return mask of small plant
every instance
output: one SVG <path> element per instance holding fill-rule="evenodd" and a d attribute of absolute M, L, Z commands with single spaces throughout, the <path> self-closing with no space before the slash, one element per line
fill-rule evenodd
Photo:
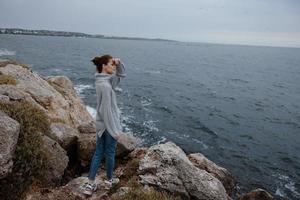
<path fill-rule="evenodd" d="M 19 62 L 11 60 L 6 60 L 4 61 L 0 61 L 0 67 L 4 67 L 9 64 L 18 65 L 29 70 L 31 70 L 28 66 Z"/>
<path fill-rule="evenodd" d="M 122 196 L 111 197 L 110 199 L 113 200 L 180 200 L 180 197 L 176 197 L 164 191 L 158 191 L 151 187 L 147 189 L 143 189 L 145 188 L 138 182 L 138 177 L 137 172 L 139 165 L 139 159 L 133 159 L 127 162 L 123 175 L 120 178 L 120 182 L 112 187 L 108 192 L 110 196 L 116 192 L 120 187 L 129 187 L 129 192 Z"/>
<path fill-rule="evenodd" d="M 125 194 L 121 196 L 112 197 L 111 200 L 181 200 L 181 198 L 177 196 L 172 195 L 169 193 L 165 191 L 159 191 L 155 189 L 152 187 L 145 188 L 139 183 L 138 182 L 138 178 L 139 177 L 135 176 L 127 183 L 127 185 L 129 188 L 128 192 Z"/>
<path fill-rule="evenodd" d="M 17 80 L 12 76 L 8 75 L 0 74 L 0 86 L 1 84 L 5 84 L 16 85 L 17 84 Z"/>
<path fill-rule="evenodd" d="M 66 124 L 65 120 L 60 118 L 52 118 L 50 119 L 51 123 L 57 123 Z"/>
<path fill-rule="evenodd" d="M 20 199 L 31 184 L 42 176 L 47 166 L 47 159 L 48 155 L 42 150 L 42 134 L 51 135 L 48 118 L 43 111 L 35 107 L 31 103 L 24 101 L 12 102 L 6 103 L 0 102 L 0 109 L 12 118 L 20 123 L 20 129 L 19 138 L 13 158 L 13 164 L 12 172 L 5 178 L 0 180 L 0 199 L 13 200 Z"/>

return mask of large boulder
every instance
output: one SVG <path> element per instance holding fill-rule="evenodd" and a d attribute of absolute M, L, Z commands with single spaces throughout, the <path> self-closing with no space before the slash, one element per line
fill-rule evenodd
<path fill-rule="evenodd" d="M 67 187 L 77 196 L 84 198 L 85 196 L 83 193 L 84 188 L 84 184 L 88 182 L 88 178 L 86 177 L 81 176 L 70 181 L 66 186 Z M 101 199 L 105 199 L 103 198 L 107 197 L 107 191 L 106 186 L 103 180 L 105 180 L 99 174 L 95 179 L 95 183 L 97 184 L 97 188 L 98 188 L 89 199 L 92 200 Z"/>
<path fill-rule="evenodd" d="M 65 124 L 59 123 L 52 123 L 50 126 L 51 130 L 53 134 L 58 140 L 58 142 L 61 146 L 63 148 L 67 151 L 69 150 L 72 145 L 76 145 L 77 143 L 78 136 L 79 134 L 77 130 Z"/>
<path fill-rule="evenodd" d="M 8 116 L 4 112 L 0 111 L 0 179 L 4 178 L 5 176 L 11 172 L 13 166 L 13 162 L 12 160 L 15 150 L 19 136 L 20 128 L 20 124 L 16 121 Z"/>
<path fill-rule="evenodd" d="M 68 77 L 64 76 L 49 76 L 46 78 L 49 83 L 59 91 L 61 92 L 65 100 L 65 101 L 68 105 L 69 114 L 73 123 L 75 128 L 82 127 L 93 127 L 89 129 L 88 130 L 87 128 L 88 132 L 95 133 L 95 129 L 94 120 L 87 110 L 86 107 L 81 99 L 77 94 L 75 90 L 72 82 Z M 82 128 L 78 131 L 82 132 Z"/>
<path fill-rule="evenodd" d="M 148 148 L 146 147 L 137 147 L 139 148 L 135 148 L 129 155 L 129 158 L 134 159 L 139 159 L 139 160 L 143 158 L 146 154 L 148 150 Z"/>
<path fill-rule="evenodd" d="M 95 121 L 88 121 L 88 122 L 80 124 L 77 128 L 80 133 L 85 134 L 95 134 L 96 132 L 96 128 Z"/>
<path fill-rule="evenodd" d="M 199 153 L 196 153 L 188 155 L 189 160 L 198 168 L 204 170 L 208 172 L 221 181 L 226 190 L 228 195 L 232 196 L 235 184 L 235 181 L 231 173 L 226 169 L 217 165 L 213 162 L 206 158 L 203 154 Z"/>
<path fill-rule="evenodd" d="M 47 136 L 43 135 L 42 138 L 43 141 L 42 150 L 46 153 L 48 162 L 47 168 L 45 171 L 43 178 L 43 185 L 48 186 L 54 186 L 60 183 L 62 177 L 68 165 L 68 160 L 69 162 L 68 155 L 67 157 L 66 152 L 58 143 Z"/>
<path fill-rule="evenodd" d="M 83 134 L 78 138 L 77 149 L 78 158 L 82 167 L 85 167 L 89 165 L 92 157 L 95 150 L 96 144 L 96 134 Z"/>
<path fill-rule="evenodd" d="M 66 77 L 49 77 L 47 80 L 38 74 L 19 64 L 14 64 L 8 64 L 0 67 L 0 73 L 5 75 L 9 75 L 13 77 L 17 80 L 17 84 L 14 88 L 20 89 L 15 92 L 11 91 L 7 92 L 9 95 L 4 94 L 0 90 L 0 94 L 7 96 L 12 100 L 17 99 L 25 98 L 38 104 L 46 113 L 49 117 L 51 121 L 57 121 L 57 119 L 63 122 L 76 129 L 83 124 L 90 123 L 94 123 L 92 116 L 88 112 L 85 106 L 82 101 L 76 93 L 74 89 L 71 81 Z M 9 88 L 5 88 L 6 91 Z M 18 92 L 21 90 L 23 92 Z"/>
<path fill-rule="evenodd" d="M 120 134 L 117 145 L 116 156 L 119 157 L 123 157 L 127 155 L 137 147 L 138 143 L 138 139 L 131 134 L 125 133 L 122 134 Z"/>
<path fill-rule="evenodd" d="M 259 189 L 256 189 L 248 193 L 242 195 L 238 197 L 238 200 L 272 200 L 274 199 L 272 195 L 267 192 L 266 190 L 258 188 Z"/>
<path fill-rule="evenodd" d="M 9 102 L 9 97 L 4 95 L 0 94 L 0 102 Z"/>
<path fill-rule="evenodd" d="M 228 200 L 225 188 L 220 181 L 209 173 L 194 166 L 189 160 L 183 150 L 171 142 L 166 142 L 168 143 L 155 145 L 149 148 L 146 155 L 140 162 L 138 171 L 141 183 L 143 184 L 150 185 L 163 189 L 180 196 L 184 199 Z"/>
<path fill-rule="evenodd" d="M 37 107 L 46 113 L 46 109 L 39 104 L 28 94 L 21 89 L 13 85 L 0 85 L 0 94 L 2 98 L 1 97 L 0 101 L 6 102 L 13 101 L 26 101 Z"/>

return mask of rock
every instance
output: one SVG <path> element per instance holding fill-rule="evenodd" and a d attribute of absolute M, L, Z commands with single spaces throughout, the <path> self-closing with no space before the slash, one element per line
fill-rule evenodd
<path fill-rule="evenodd" d="M 9 97 L 4 95 L 0 94 L 0 102 L 9 102 Z"/>
<path fill-rule="evenodd" d="M 248 193 L 242 195 L 238 197 L 238 200 L 272 200 L 274 199 L 272 195 L 267 192 L 266 190 L 258 188 L 259 189 L 256 189 Z"/>
<path fill-rule="evenodd" d="M 71 146 L 76 144 L 77 143 L 78 135 L 79 135 L 78 131 L 65 124 L 59 123 L 52 123 L 50 127 L 53 134 L 58 138 L 58 142 L 62 148 L 64 148 L 67 152 Z"/>
<path fill-rule="evenodd" d="M 72 193 L 79 197 L 83 198 L 86 196 L 82 193 L 84 188 L 84 186 L 83 188 L 84 183 L 88 182 L 88 178 L 86 177 L 81 177 L 83 176 L 76 178 L 69 182 L 66 186 L 68 188 L 72 191 Z M 91 197 L 89 197 L 89 200 L 96 200 L 101 199 L 105 197 L 107 197 L 107 191 L 105 188 L 105 183 L 103 182 L 103 178 L 100 176 L 96 176 L 95 181 L 96 184 L 98 189 L 95 191 Z"/>
<path fill-rule="evenodd" d="M 130 188 L 128 187 L 121 187 L 116 191 L 117 192 L 112 195 L 111 194 L 111 198 L 117 199 L 123 196 L 128 193 Z"/>
<path fill-rule="evenodd" d="M 85 198 L 74 195 L 71 189 L 67 187 L 60 187 L 58 188 L 51 189 L 49 188 L 45 188 L 40 190 L 40 191 L 27 194 L 25 200 L 85 200 Z"/>
<path fill-rule="evenodd" d="M 13 162 L 12 160 L 18 140 L 19 136 L 20 129 L 20 125 L 18 122 L 11 118 L 5 113 L 1 111 L 0 112 L 0 179 L 4 178 L 7 175 L 11 172 L 13 166 Z"/>
<path fill-rule="evenodd" d="M 63 92 L 63 96 L 68 105 L 69 114 L 73 123 L 75 128 L 77 128 L 81 126 L 85 126 L 88 124 L 90 124 L 92 128 L 88 129 L 90 133 L 95 133 L 95 124 L 93 128 L 94 120 L 87 110 L 86 107 L 83 102 L 77 94 L 73 86 L 73 84 L 69 78 L 65 76 L 50 76 L 46 78 L 49 83 L 50 83 Z M 79 130 L 80 132 L 83 130 Z"/>
<path fill-rule="evenodd" d="M 90 164 L 92 156 L 93 156 L 96 146 L 96 134 L 82 134 L 79 136 L 78 143 L 78 153 L 80 162 L 82 167 L 85 167 Z M 123 157 L 127 155 L 132 151 L 133 151 L 137 144 L 137 139 L 133 136 L 129 134 L 123 134 L 119 140 L 117 145 L 116 152 L 116 156 L 119 157 Z"/>
<path fill-rule="evenodd" d="M 82 167 L 85 167 L 90 164 L 91 159 L 95 150 L 96 144 L 96 134 L 83 134 L 78 138 L 77 147 L 78 152 L 78 157 L 80 161 Z"/>
<path fill-rule="evenodd" d="M 2 86 L 1 84 L 0 94 L 8 97 L 13 100 L 25 99 L 29 101 L 32 101 L 46 112 L 50 119 L 59 119 L 63 121 L 70 126 L 76 129 L 82 124 L 91 123 L 94 121 L 92 117 L 88 112 L 86 108 L 81 99 L 77 96 L 72 83 L 67 77 L 52 77 L 46 80 L 42 77 L 36 73 L 28 69 L 17 64 L 8 64 L 3 67 L 0 67 L 0 73 L 14 77 L 18 83 L 15 87 L 6 87 L 9 85 Z M 17 91 L 13 91 L 16 87 Z"/>
<path fill-rule="evenodd" d="M 86 123 L 83 123 L 77 127 L 78 131 L 83 134 L 95 134 L 96 132 L 96 128 L 95 121 L 90 121 Z"/>
<path fill-rule="evenodd" d="M 55 200 L 59 199 L 64 200 L 64 198 L 67 200 L 71 199 L 72 200 L 77 200 L 86 199 L 87 197 L 83 193 L 84 188 L 84 184 L 88 182 L 87 174 L 86 174 L 79 177 L 73 179 L 64 186 L 58 187 L 53 189 L 49 188 L 49 189 L 45 188 L 39 191 L 35 192 L 31 192 L 26 196 L 26 200 Z M 92 196 L 88 197 L 88 199 L 91 200 L 95 200 L 108 199 L 108 191 L 104 182 L 104 178 L 106 173 L 105 170 L 99 170 L 95 178 L 95 182 L 97 185 L 98 189 L 94 192 Z M 120 171 L 119 170 L 118 167 L 116 170 Z M 116 176 L 118 176 L 117 173 Z"/>
<path fill-rule="evenodd" d="M 234 179 L 230 172 L 228 170 L 217 165 L 213 162 L 206 158 L 203 154 L 199 153 L 194 153 L 196 154 L 192 154 L 188 155 L 189 160 L 198 168 L 204 170 L 208 172 L 221 181 L 226 190 L 228 195 L 229 195 L 230 197 L 234 189 L 235 183 Z"/>
<path fill-rule="evenodd" d="M 120 134 L 120 136 L 118 140 L 116 155 L 118 157 L 122 157 L 127 155 L 137 147 L 138 142 L 137 137 L 136 139 L 133 135 L 126 133 L 122 134 Z"/>
<path fill-rule="evenodd" d="M 184 199 L 195 199 L 218 200 L 227 200 L 228 198 L 225 188 L 219 180 L 207 172 L 196 167 L 192 164 L 182 150 L 172 142 L 166 142 L 168 143 L 151 146 L 144 158 L 140 161 L 140 165 L 138 171 L 141 183 L 151 185 L 163 189 L 180 196 Z"/>
<path fill-rule="evenodd" d="M 136 158 L 140 160 L 141 159 L 145 156 L 148 150 L 148 148 L 144 147 L 139 147 L 141 148 L 137 148 L 132 151 L 129 155 L 129 157 L 133 159 Z"/>
<path fill-rule="evenodd" d="M 5 102 L 10 101 L 19 101 L 23 100 L 28 102 L 44 111 L 46 114 L 46 110 L 41 106 L 28 94 L 24 92 L 20 89 L 13 85 L 0 85 L 0 94 L 2 97 L 3 100 L 5 97 Z"/>
<path fill-rule="evenodd" d="M 69 159 L 68 158 L 66 154 L 66 151 L 55 141 L 44 135 L 42 138 L 43 142 L 42 149 L 47 154 L 49 163 L 48 164 L 43 177 L 43 184 L 46 186 L 54 186 L 58 183 L 60 182 L 65 170 L 67 167 Z"/>

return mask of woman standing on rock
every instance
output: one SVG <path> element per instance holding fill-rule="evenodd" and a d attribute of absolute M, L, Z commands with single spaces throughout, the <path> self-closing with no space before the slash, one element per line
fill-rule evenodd
<path fill-rule="evenodd" d="M 106 170 L 107 180 L 103 181 L 110 187 L 114 184 L 118 183 L 119 179 L 113 177 L 113 173 L 115 161 L 115 154 L 117 142 L 120 134 L 122 134 L 122 128 L 120 122 L 120 111 L 117 105 L 117 101 L 115 91 L 117 86 L 122 78 L 125 77 L 125 68 L 123 63 L 118 58 L 114 58 L 110 55 L 104 55 L 100 57 L 95 57 L 92 61 L 96 66 L 97 71 L 95 74 L 95 83 L 97 98 L 96 131 L 97 135 L 96 144 L 96 148 L 92 160 L 90 168 L 88 177 L 89 181 L 84 186 L 83 194 L 91 195 L 97 188 L 97 184 L 95 183 L 95 179 L 97 172 L 98 168 L 100 167 L 102 158 L 105 156 L 106 162 Z"/>

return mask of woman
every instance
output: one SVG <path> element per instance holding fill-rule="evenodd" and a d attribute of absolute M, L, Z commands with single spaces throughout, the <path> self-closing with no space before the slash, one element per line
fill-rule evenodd
<path fill-rule="evenodd" d="M 95 57 L 92 61 L 96 66 L 97 71 L 95 74 L 95 84 L 97 97 L 96 132 L 96 148 L 92 160 L 88 177 L 89 181 L 85 184 L 83 193 L 89 195 L 96 191 L 97 187 L 95 180 L 98 168 L 100 167 L 102 158 L 105 156 L 106 162 L 106 172 L 107 180 L 104 181 L 107 186 L 110 187 L 114 184 L 118 183 L 119 179 L 113 177 L 113 173 L 115 161 L 115 154 L 117 142 L 120 134 L 122 134 L 122 128 L 120 122 L 120 113 L 117 102 L 115 91 L 117 86 L 122 78 L 125 77 L 125 68 L 123 63 L 118 58 L 114 58 L 110 55 L 104 55 L 100 57 Z"/>

